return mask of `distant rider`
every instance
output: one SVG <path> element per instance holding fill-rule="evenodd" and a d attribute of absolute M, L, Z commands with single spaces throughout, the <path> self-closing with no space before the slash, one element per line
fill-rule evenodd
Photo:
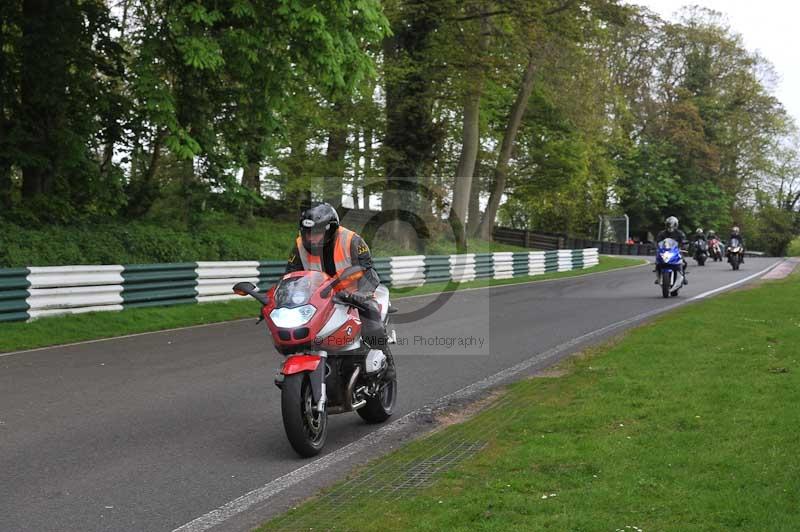
<path fill-rule="evenodd" d="M 674 216 L 669 216 L 665 221 L 665 229 L 659 232 L 656 238 L 656 243 L 659 243 L 665 239 L 670 238 L 674 240 L 678 243 L 679 249 L 685 244 L 687 243 L 687 238 L 684 232 L 678 229 L 679 223 L 678 219 Z M 686 278 L 687 262 L 682 258 L 683 265 L 682 269 L 684 279 L 683 284 L 688 286 L 688 281 Z M 660 280 L 658 274 L 654 284 L 659 284 Z"/>
<path fill-rule="evenodd" d="M 701 240 L 706 241 L 706 236 L 702 228 L 697 228 L 693 236 L 692 235 L 692 239 L 691 244 L 695 245 Z"/>
<path fill-rule="evenodd" d="M 363 269 L 363 276 L 358 283 L 358 290 L 343 294 L 344 298 L 367 310 L 359 310 L 362 323 L 362 335 L 369 346 L 381 350 L 386 354 L 389 365 L 386 378 L 393 379 L 395 372 L 393 359 L 387 348 L 388 340 L 377 301 L 373 297 L 375 288 L 379 285 L 380 279 L 374 268 L 370 250 L 363 238 L 353 231 L 340 226 L 338 212 L 328 203 L 322 203 L 305 210 L 302 214 L 299 223 L 299 234 L 287 264 L 286 273 L 305 270 L 323 271 L 331 276 L 336 276 L 349 267 L 359 264 Z"/>
<path fill-rule="evenodd" d="M 714 230 L 709 230 L 707 234 L 707 239 L 710 243 L 713 240 L 718 240 L 718 245 L 722 246 L 719 238 L 716 234 Z"/>
<path fill-rule="evenodd" d="M 731 239 L 738 239 L 742 248 L 742 251 L 740 259 L 740 264 L 744 264 L 744 258 L 745 242 L 743 237 L 738 226 L 733 226 L 731 230 L 730 236 L 728 242 L 729 246 Z"/>

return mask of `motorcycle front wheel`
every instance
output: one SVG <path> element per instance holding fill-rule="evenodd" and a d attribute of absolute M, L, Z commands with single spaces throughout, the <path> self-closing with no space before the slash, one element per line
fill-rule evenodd
<path fill-rule="evenodd" d="M 661 285 L 663 298 L 670 298 L 670 290 L 672 282 L 672 274 L 671 270 L 666 269 L 662 271 Z"/>
<path fill-rule="evenodd" d="M 733 270 L 735 271 L 739 269 L 739 258 L 738 254 L 732 254 L 730 258 L 730 262 Z"/>
<path fill-rule="evenodd" d="M 327 411 L 319 412 L 314 410 L 314 404 L 310 380 L 305 373 L 286 376 L 282 386 L 281 401 L 281 407 L 284 427 L 288 440 L 297 453 L 304 457 L 316 456 L 323 449 L 327 436 Z"/>

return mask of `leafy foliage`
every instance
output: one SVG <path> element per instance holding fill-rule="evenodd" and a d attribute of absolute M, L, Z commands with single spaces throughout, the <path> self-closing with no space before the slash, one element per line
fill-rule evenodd
<path fill-rule="evenodd" d="M 683 227 L 725 230 L 736 221 L 755 243 L 777 250 L 794 230 L 800 203 L 800 167 L 796 127 L 772 92 L 774 74 L 765 59 L 747 50 L 720 14 L 697 7 L 685 9 L 677 22 L 666 22 L 645 9 L 610 0 L 547 1 L 427 0 L 124 0 L 113 8 L 104 0 L 70 0 L 55 4 L 10 0 L 0 4 L 0 218 L 16 225 L 14 232 L 36 228 L 117 227 L 132 221 L 198 227 L 214 217 L 248 223 L 259 218 L 281 219 L 312 200 L 324 199 L 351 206 L 416 209 L 433 227 L 448 217 L 457 195 L 460 211 L 469 195 L 467 230 L 484 232 L 497 220 L 518 227 L 590 235 L 599 215 L 628 213 L 634 233 L 656 232 L 667 215 L 678 215 Z M 184 256 L 182 249 L 217 257 L 174 234 L 176 252 L 151 250 L 160 257 Z M 101 256 L 83 247 L 74 248 L 65 228 L 63 259 Z M 386 177 L 408 179 L 408 190 L 386 191 Z M 454 178 L 465 168 L 475 168 L 472 178 Z M 406 242 L 392 234 L 392 245 Z"/>

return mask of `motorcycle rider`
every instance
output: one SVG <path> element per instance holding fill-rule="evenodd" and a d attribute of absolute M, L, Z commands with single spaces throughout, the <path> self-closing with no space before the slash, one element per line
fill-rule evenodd
<path fill-rule="evenodd" d="M 678 243 L 679 249 L 688 241 L 684 232 L 678 229 L 679 223 L 678 219 L 674 216 L 669 216 L 665 221 L 665 229 L 659 232 L 656 238 L 656 242 L 658 243 L 668 238 L 675 240 Z M 684 285 L 688 285 L 688 280 L 686 279 L 687 269 L 687 264 L 686 260 L 682 258 L 683 282 Z M 660 278 L 657 273 L 655 284 L 659 284 Z"/>
<path fill-rule="evenodd" d="M 744 258 L 745 244 L 743 236 L 741 234 L 739 226 L 733 226 L 731 230 L 730 236 L 728 242 L 729 244 L 732 238 L 738 239 L 742 248 L 742 251 L 740 259 L 740 264 L 744 264 Z"/>
<path fill-rule="evenodd" d="M 709 242 L 715 239 L 718 241 L 720 241 L 720 239 L 719 238 L 716 234 L 714 230 L 709 230 L 707 235 L 707 239 Z M 721 246 L 721 242 L 720 242 L 720 246 Z"/>
<path fill-rule="evenodd" d="M 321 271 L 331 276 L 339 274 L 350 266 L 360 265 L 363 269 L 363 275 L 358 282 L 358 290 L 341 294 L 341 298 L 365 309 L 359 311 L 362 324 L 362 336 L 369 346 L 383 351 L 387 358 L 388 365 L 386 376 L 390 380 L 396 376 L 393 358 L 387 347 L 388 339 L 381 317 L 378 304 L 373 295 L 381 280 L 374 268 L 369 247 L 362 237 L 353 231 L 340 226 L 338 213 L 329 203 L 320 203 L 305 210 L 301 215 L 299 223 L 299 233 L 286 267 L 286 273 L 305 270 Z"/>
<path fill-rule="evenodd" d="M 697 251 L 697 245 L 700 240 L 706 241 L 706 237 L 703 229 L 698 227 L 692 237 L 691 244 L 693 248 L 692 255 Z"/>

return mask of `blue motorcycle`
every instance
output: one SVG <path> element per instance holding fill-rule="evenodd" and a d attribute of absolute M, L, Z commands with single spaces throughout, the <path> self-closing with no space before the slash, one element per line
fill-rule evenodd
<path fill-rule="evenodd" d="M 684 275 L 683 260 L 678 242 L 668 237 L 657 244 L 656 261 L 656 270 L 658 274 L 658 282 L 661 286 L 663 297 L 677 296 L 679 289 L 683 286 L 684 280 Z"/>

